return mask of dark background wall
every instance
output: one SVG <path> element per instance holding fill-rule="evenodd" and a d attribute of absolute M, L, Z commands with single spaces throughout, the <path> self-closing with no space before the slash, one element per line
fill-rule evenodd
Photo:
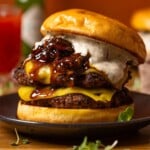
<path fill-rule="evenodd" d="M 130 25 L 130 19 L 132 14 L 138 9 L 144 8 L 146 7 L 150 7 L 150 0 L 43 0 L 44 4 L 44 9 L 46 16 L 50 15 L 50 14 L 60 10 L 71 8 L 82 8 L 92 10 L 103 14 L 116 19 L 128 25 Z M 4 3 L 2 2 L 13 4 L 15 0 L 0 0 L 0 3 Z"/>
<path fill-rule="evenodd" d="M 73 8 L 83 8 L 95 11 L 103 14 L 108 16 L 119 20 L 124 23 L 128 25 L 130 25 L 130 20 L 131 16 L 135 10 L 147 7 L 150 7 L 150 0 L 45 0 L 46 3 L 45 8 L 46 14 L 48 15 L 56 11 L 64 9 Z"/>

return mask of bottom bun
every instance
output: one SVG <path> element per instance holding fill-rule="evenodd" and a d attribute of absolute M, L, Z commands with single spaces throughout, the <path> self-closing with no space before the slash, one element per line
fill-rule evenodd
<path fill-rule="evenodd" d="M 17 111 L 17 117 L 22 120 L 34 121 L 38 122 L 57 123 L 78 123 L 97 122 L 101 122 L 116 121 L 120 112 L 124 111 L 128 106 L 131 106 L 133 108 L 134 108 L 134 104 L 126 105 L 114 108 L 96 109 L 71 109 L 53 108 L 45 107 L 35 106 L 23 104 L 19 100 Z"/>

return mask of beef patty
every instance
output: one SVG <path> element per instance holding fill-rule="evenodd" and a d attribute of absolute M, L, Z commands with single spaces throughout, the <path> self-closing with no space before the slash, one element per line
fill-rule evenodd
<path fill-rule="evenodd" d="M 58 37 L 53 37 L 52 39 L 48 39 L 41 45 L 37 47 L 34 47 L 33 50 L 26 61 L 15 69 L 14 74 L 14 78 L 20 85 L 33 86 L 41 86 L 45 84 L 38 80 L 38 74 L 41 66 L 44 67 L 44 65 L 49 66 L 51 69 L 51 74 L 46 78 L 49 78 L 50 82 L 49 84 L 46 84 L 46 86 L 49 85 L 56 88 L 63 87 L 71 87 L 75 86 L 85 88 L 110 88 L 114 86 L 115 87 L 109 80 L 107 76 L 104 72 L 96 70 L 97 69 L 91 66 L 90 67 L 89 57 L 90 59 L 90 54 L 83 56 L 79 53 L 74 53 L 74 50 L 72 44 L 68 41 L 62 38 Z M 35 65 L 34 66 L 31 70 L 30 75 L 27 75 L 24 70 L 25 68 L 25 64 L 29 61 L 33 61 L 31 62 Z M 127 82 L 130 77 L 130 76 L 128 71 L 128 76 L 125 82 Z M 125 84 L 124 82 L 122 86 Z"/>
<path fill-rule="evenodd" d="M 112 108 L 128 104 L 131 104 L 133 101 L 127 89 L 122 89 L 124 90 L 118 91 L 113 95 L 111 101 L 107 102 L 95 101 L 92 99 L 84 95 L 80 94 L 70 94 L 63 96 L 47 99 L 43 99 L 31 101 L 28 102 L 22 101 L 22 103 L 30 105 L 32 105 L 44 107 L 61 108 L 79 108 L 77 109 L 86 108 L 90 108 L 97 109 L 102 108 L 100 109 L 107 108 Z"/>
<path fill-rule="evenodd" d="M 105 78 L 103 73 L 94 72 L 90 72 L 86 74 L 80 74 L 77 72 L 75 77 L 74 80 L 74 86 L 76 86 L 86 88 L 99 88 L 104 87 L 102 88 L 112 87 L 111 83 Z M 37 80 L 35 80 L 32 78 L 31 78 L 26 74 L 22 65 L 18 66 L 14 71 L 14 75 L 13 76 L 15 80 L 16 80 L 18 84 L 22 85 L 31 86 L 43 86 L 42 83 Z M 68 85 L 68 81 L 70 77 L 63 73 L 58 74 L 60 75 L 55 76 L 55 79 L 54 77 L 51 84 L 50 82 L 50 86 L 55 87 L 67 87 Z"/>

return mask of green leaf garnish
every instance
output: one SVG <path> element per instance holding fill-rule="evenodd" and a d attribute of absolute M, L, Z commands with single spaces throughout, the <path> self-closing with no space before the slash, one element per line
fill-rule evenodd
<path fill-rule="evenodd" d="M 10 145 L 15 146 L 19 146 L 21 144 L 29 144 L 30 143 L 28 139 L 26 138 L 20 138 L 20 137 L 16 128 L 14 129 L 16 136 L 16 141 Z"/>
<path fill-rule="evenodd" d="M 101 145 L 101 141 L 97 140 L 94 144 L 94 142 L 89 142 L 87 141 L 87 137 L 85 136 L 83 141 L 80 146 L 75 146 L 74 145 L 73 150 L 98 150 L 99 146 Z"/>
<path fill-rule="evenodd" d="M 119 114 L 118 119 L 119 122 L 130 121 L 132 119 L 134 112 L 133 108 L 131 107 L 127 107 L 124 111 Z"/>
<path fill-rule="evenodd" d="M 29 144 L 31 142 L 26 138 L 22 138 L 22 144 Z"/>
<path fill-rule="evenodd" d="M 112 145 L 109 145 L 104 148 L 104 150 L 112 150 L 117 144 L 118 142 L 119 141 L 115 140 Z"/>
<path fill-rule="evenodd" d="M 105 147 L 105 144 L 104 146 L 100 140 L 96 140 L 95 142 L 89 142 L 87 141 L 87 137 L 84 137 L 84 139 L 82 143 L 80 143 L 82 144 L 78 146 L 74 146 L 73 149 L 74 150 L 98 150 L 99 148 L 103 148 L 105 150 L 111 150 L 117 145 L 118 141 L 116 141 L 111 145 L 109 145 Z"/>
<path fill-rule="evenodd" d="M 14 146 L 18 146 L 20 141 L 20 139 L 17 129 L 16 128 L 14 129 L 16 136 L 16 141 L 10 145 Z"/>

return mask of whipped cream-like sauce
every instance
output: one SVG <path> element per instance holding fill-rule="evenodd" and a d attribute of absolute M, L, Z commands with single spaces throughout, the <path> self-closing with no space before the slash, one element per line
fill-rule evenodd
<path fill-rule="evenodd" d="M 137 59 L 132 55 L 126 51 L 118 47 L 108 43 L 106 44 L 105 42 L 92 39 L 84 36 L 74 35 L 61 35 L 61 37 L 71 42 L 74 48 L 76 54 L 77 53 L 81 53 L 81 55 L 85 56 L 88 52 L 91 54 L 90 63 L 92 67 L 93 65 L 96 69 L 104 72 L 112 83 L 115 84 L 122 80 L 124 77 L 126 72 L 125 70 L 127 67 L 126 63 L 129 61 L 133 61 L 133 64 L 137 65 L 138 63 Z M 52 38 L 52 35 L 49 34 L 43 38 L 40 42 L 36 42 L 35 45 L 35 49 L 40 45 L 42 45 L 46 39 Z"/>

